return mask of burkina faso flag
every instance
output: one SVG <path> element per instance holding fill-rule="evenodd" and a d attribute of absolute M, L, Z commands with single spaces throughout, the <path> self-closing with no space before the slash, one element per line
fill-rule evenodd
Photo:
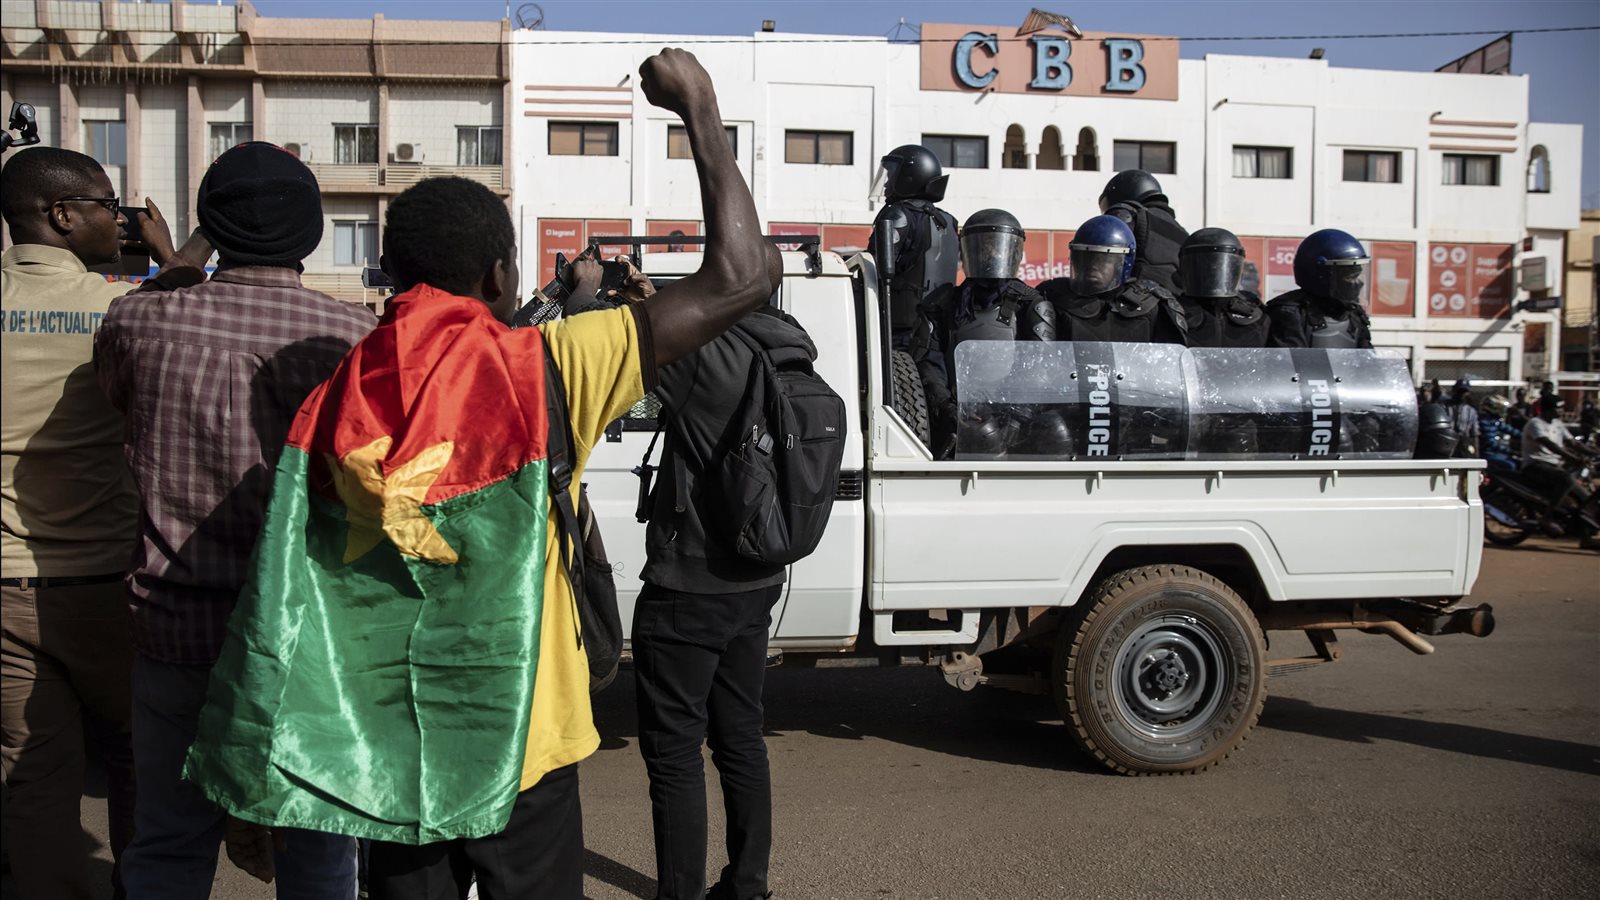
<path fill-rule="evenodd" d="M 407 843 L 489 835 L 504 829 L 518 790 L 538 663 L 548 508 L 543 343 L 538 329 L 507 330 L 482 303 L 423 287 L 394 298 L 380 326 L 357 346 L 301 407 L 277 467 L 263 532 L 212 681 L 184 774 L 231 814 L 250 821 Z"/>

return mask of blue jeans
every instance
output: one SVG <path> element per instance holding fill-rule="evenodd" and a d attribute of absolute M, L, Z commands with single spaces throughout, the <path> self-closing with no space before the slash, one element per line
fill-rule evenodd
<path fill-rule="evenodd" d="M 130 900 L 205 900 L 210 896 L 223 835 L 225 812 L 207 799 L 198 787 L 180 778 L 185 756 L 195 737 L 210 673 L 209 666 L 168 664 L 138 654 L 133 672 L 133 749 L 136 780 L 135 837 L 122 862 L 124 883 Z M 357 868 L 355 841 L 351 838 L 286 828 L 287 847 L 275 852 L 276 877 L 274 882 L 279 900 L 352 900 L 356 894 Z"/>

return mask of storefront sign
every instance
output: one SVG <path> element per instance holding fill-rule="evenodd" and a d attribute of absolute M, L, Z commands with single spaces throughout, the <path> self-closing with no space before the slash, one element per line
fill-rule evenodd
<path fill-rule="evenodd" d="M 1070 39 L 1063 33 L 1039 32 L 1020 38 L 1015 28 L 960 25 L 924 24 L 921 33 L 921 86 L 923 90 L 976 91 L 1177 100 L 1179 41 L 1106 33 L 1085 32 L 1081 39 Z"/>
<path fill-rule="evenodd" d="M 1429 247 L 1429 315 L 1439 317 L 1474 318 L 1492 318 L 1507 314 L 1512 294 L 1513 245 L 1431 243 Z"/>

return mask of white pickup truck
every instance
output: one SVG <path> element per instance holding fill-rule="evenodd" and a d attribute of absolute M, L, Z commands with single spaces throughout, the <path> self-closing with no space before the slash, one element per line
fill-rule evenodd
<path fill-rule="evenodd" d="M 1338 629 L 1385 633 L 1421 655 L 1434 650 L 1423 635 L 1490 632 L 1491 608 L 1458 606 L 1479 575 L 1483 522 L 1477 489 L 1483 464 L 1475 460 L 935 460 L 914 426 L 895 409 L 896 365 L 885 338 L 872 257 L 784 252 L 785 276 L 777 301 L 809 330 L 819 350 L 818 370 L 846 401 L 851 421 L 833 519 L 816 553 L 792 567 L 784 596 L 774 610 L 771 647 L 790 666 L 930 665 L 963 691 L 985 684 L 1052 693 L 1067 727 L 1083 749 L 1119 773 L 1146 774 L 1200 771 L 1221 761 L 1253 728 L 1265 699 L 1267 674 L 1339 659 Z M 638 465 L 656 423 L 652 419 L 621 419 L 592 454 L 585 478 L 614 564 L 624 622 L 630 622 L 644 558 L 644 527 L 635 521 Z M 680 277 L 699 266 L 699 253 L 645 253 L 644 270 L 659 281 Z M 1308 656 L 1269 658 L 1267 631 L 1301 631 L 1310 639 Z"/>

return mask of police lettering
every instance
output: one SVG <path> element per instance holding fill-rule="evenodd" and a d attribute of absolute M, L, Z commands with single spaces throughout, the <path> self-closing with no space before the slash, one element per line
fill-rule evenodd
<path fill-rule="evenodd" d="M 1111 413 L 1110 378 L 1102 367 L 1091 370 L 1087 380 L 1092 388 L 1089 394 L 1089 422 L 1087 454 L 1091 456 L 1108 456 L 1110 437 Z"/>
<path fill-rule="evenodd" d="M 1312 427 L 1308 455 L 1328 455 L 1333 439 L 1333 422 L 1332 397 L 1326 380 L 1313 379 L 1308 382 L 1312 390 L 1310 398 L 1312 409 Z"/>

